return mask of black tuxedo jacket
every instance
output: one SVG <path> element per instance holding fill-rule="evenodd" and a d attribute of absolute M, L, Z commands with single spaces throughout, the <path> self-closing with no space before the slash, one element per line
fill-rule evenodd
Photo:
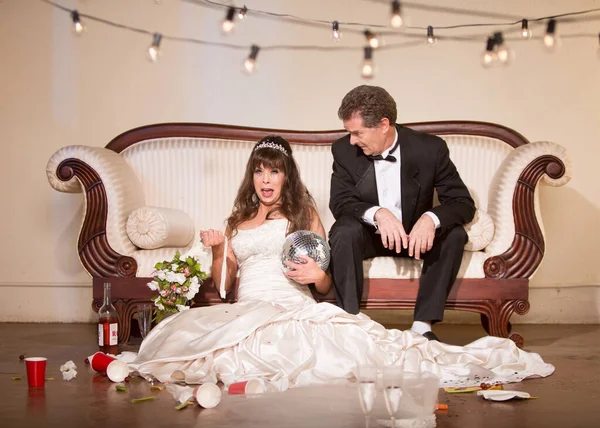
<path fill-rule="evenodd" d="M 444 140 L 436 136 L 412 130 L 396 124 L 400 146 L 401 178 L 401 200 L 402 220 L 405 231 L 409 233 L 415 223 L 424 212 L 431 211 L 440 219 L 440 232 L 458 224 L 465 224 L 472 220 L 475 210 L 474 202 L 450 158 L 448 148 Z M 369 208 L 379 205 L 374 161 L 368 158 L 359 147 L 350 145 L 350 135 L 337 140 L 332 146 L 333 161 L 329 207 L 336 219 L 345 216 L 350 216 L 362 221 L 362 216 Z M 437 190 L 440 205 L 433 208 L 434 190 Z"/>

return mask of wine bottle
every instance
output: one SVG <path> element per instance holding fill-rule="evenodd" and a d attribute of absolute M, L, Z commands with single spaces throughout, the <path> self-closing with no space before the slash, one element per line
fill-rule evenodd
<path fill-rule="evenodd" d="M 118 343 L 118 314 L 111 300 L 111 283 L 104 283 L 104 296 L 103 303 L 98 312 L 98 337 L 99 351 L 115 355 L 118 353 L 117 347 Z"/>

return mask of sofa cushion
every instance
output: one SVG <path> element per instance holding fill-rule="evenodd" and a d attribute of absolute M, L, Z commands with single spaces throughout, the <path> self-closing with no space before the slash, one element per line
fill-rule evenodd
<path fill-rule="evenodd" d="M 127 235 L 132 242 L 138 247 L 144 249 L 155 249 L 165 247 L 185 247 L 191 242 L 194 236 L 194 224 L 191 218 L 183 211 L 174 209 L 148 206 L 144 206 L 135 210 L 129 215 L 126 226 Z"/>
<path fill-rule="evenodd" d="M 468 241 L 465 247 L 465 251 L 479 251 L 488 246 L 493 239 L 495 232 L 495 227 L 492 219 L 484 210 L 477 209 L 474 216 L 473 220 L 464 226 L 468 236 Z"/>

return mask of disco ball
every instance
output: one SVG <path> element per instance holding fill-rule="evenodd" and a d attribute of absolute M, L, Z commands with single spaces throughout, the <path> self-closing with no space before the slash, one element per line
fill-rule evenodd
<path fill-rule="evenodd" d="M 297 263 L 304 263 L 304 261 L 297 256 L 308 256 L 312 258 L 322 270 L 326 270 L 330 261 L 330 249 L 326 241 L 316 233 L 306 230 L 299 230 L 288 235 L 283 245 L 282 256 L 282 263 L 285 270 L 291 269 L 285 265 L 286 261 Z"/>

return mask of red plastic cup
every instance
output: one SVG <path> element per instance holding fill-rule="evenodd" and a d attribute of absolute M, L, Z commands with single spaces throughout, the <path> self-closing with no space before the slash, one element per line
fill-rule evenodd
<path fill-rule="evenodd" d="M 195 400 L 201 407 L 206 408 L 212 408 L 216 407 L 219 403 L 221 399 L 222 393 L 220 388 L 216 384 L 210 383 L 206 383 L 195 388 L 193 392 Z"/>
<path fill-rule="evenodd" d="M 97 352 L 89 358 L 90 365 L 92 369 L 97 372 L 102 372 L 102 373 L 106 372 L 109 364 L 117 359 L 113 357 L 101 352 Z"/>
<path fill-rule="evenodd" d="M 28 385 L 31 387 L 43 387 L 45 383 L 45 374 L 46 370 L 47 358 L 41 357 L 31 357 L 25 358 L 28 381 Z"/>
<path fill-rule="evenodd" d="M 231 384 L 228 389 L 228 394 L 232 395 L 251 394 L 256 394 L 263 393 L 265 389 L 262 381 L 258 379 L 252 379 L 248 381 L 239 382 Z"/>
<path fill-rule="evenodd" d="M 97 372 L 106 373 L 107 377 L 114 382 L 122 382 L 129 374 L 129 369 L 127 364 L 113 357 L 101 352 L 97 352 L 89 358 L 91 369 Z"/>

